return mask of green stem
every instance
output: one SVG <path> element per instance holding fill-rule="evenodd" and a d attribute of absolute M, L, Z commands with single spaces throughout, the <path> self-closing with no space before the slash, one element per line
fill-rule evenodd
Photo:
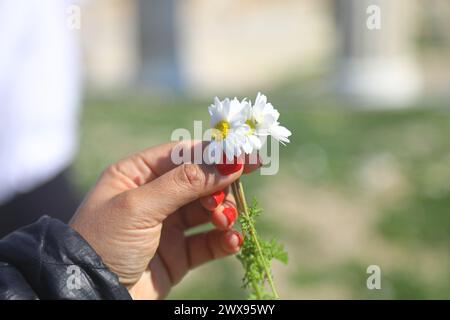
<path fill-rule="evenodd" d="M 238 209 L 246 220 L 249 226 L 249 232 L 252 239 L 256 246 L 258 252 L 259 258 L 264 268 L 266 275 L 267 280 L 271 289 L 273 295 L 275 299 L 280 299 L 276 289 L 271 275 L 270 268 L 264 256 L 260 243 L 259 243 L 255 227 L 252 222 L 249 216 L 248 208 L 244 192 L 243 186 L 239 179 L 232 183 L 232 190 L 236 199 Z M 260 290 L 255 290 L 257 295 L 261 296 Z M 253 284 L 253 288 L 257 288 L 257 284 Z"/>

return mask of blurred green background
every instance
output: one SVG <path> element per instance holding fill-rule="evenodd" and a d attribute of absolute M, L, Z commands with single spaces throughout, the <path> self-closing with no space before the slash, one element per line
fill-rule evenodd
<path fill-rule="evenodd" d="M 258 226 L 265 238 L 276 237 L 285 244 L 291 260 L 287 266 L 274 262 L 274 274 L 282 298 L 373 298 L 377 299 L 432 298 L 450 298 L 450 292 L 450 191 L 450 111 L 440 102 L 422 104 L 401 110 L 363 110 L 347 107 L 332 99 L 293 95 L 286 89 L 267 93 L 269 98 L 281 113 L 281 122 L 293 131 L 292 143 L 281 149 L 280 172 L 274 176 L 248 175 L 243 180 L 249 197 L 256 196 L 264 210 Z M 207 107 L 211 101 L 204 99 L 136 95 L 110 99 L 89 96 L 86 102 L 82 119 L 82 132 L 80 152 L 74 167 L 74 180 L 81 191 L 86 192 L 105 166 L 131 152 L 167 141 L 173 129 L 182 127 L 192 130 L 194 120 L 208 121 Z M 174 288 L 169 298 L 198 299 L 228 299 L 245 298 L 245 293 L 240 287 L 242 270 L 234 256 L 205 265 L 190 273 L 182 283 Z M 380 266 L 382 273 L 382 290 L 368 290 L 366 286 L 366 268 L 373 264 Z M 179 112 L 188 108 L 190 113 Z"/>
<path fill-rule="evenodd" d="M 293 132 L 290 145 L 281 148 L 280 171 L 274 176 L 248 175 L 243 178 L 248 198 L 256 197 L 264 211 L 257 228 L 265 238 L 276 237 L 285 244 L 290 256 L 289 265 L 274 264 L 273 271 L 281 297 L 287 299 L 359 299 L 450 298 L 450 8 L 450 1 L 446 0 L 140 0 L 49 1 L 36 1 L 0 1 L 3 15 L 0 39 L 0 169 L 0 201 L 16 200 L 32 209 L 14 208 L 14 212 L 60 213 L 72 214 L 76 207 L 67 209 L 70 203 L 46 185 L 51 182 L 62 195 L 71 196 L 59 183 L 76 154 L 70 173 L 80 195 L 84 195 L 107 165 L 133 152 L 169 141 L 174 129 L 183 128 L 193 131 L 193 122 L 197 119 L 209 124 L 207 108 L 215 96 L 255 99 L 258 90 L 265 94 L 281 114 L 280 122 Z M 171 299 L 235 299 L 247 297 L 241 287 L 242 269 L 234 256 L 206 265 L 190 273 L 170 294 Z M 375 264 L 381 268 L 381 290 L 368 290 L 366 268 Z M 37 191 L 45 187 L 45 197 L 36 192 L 41 208 L 20 195 Z M 79 136 L 79 150 L 74 146 Z"/>
<path fill-rule="evenodd" d="M 287 246 L 290 256 L 289 266 L 274 263 L 274 273 L 281 297 L 289 299 L 346 298 L 402 299 L 407 298 L 450 298 L 450 111 L 449 107 L 450 67 L 450 2 L 443 0 L 284 0 L 175 1 L 171 0 L 104 0 L 85 3 L 81 31 L 87 97 L 83 105 L 80 150 L 74 166 L 73 177 L 81 193 L 89 188 L 106 165 L 134 151 L 168 141 L 175 128 L 193 129 L 193 120 L 209 121 L 207 108 L 215 95 L 253 99 L 260 89 L 281 113 L 281 123 L 293 131 L 292 142 L 281 149 L 280 172 L 273 176 L 250 175 L 243 179 L 249 197 L 256 196 L 264 210 L 258 227 L 266 238 L 276 237 Z M 247 294 L 240 288 L 242 269 L 234 257 L 200 267 L 174 288 L 169 298 L 196 299 L 221 298 L 243 298 Z M 381 290 L 369 290 L 366 284 L 370 264 L 381 267 Z M 381 28 L 372 28 L 369 22 L 378 17 Z"/>

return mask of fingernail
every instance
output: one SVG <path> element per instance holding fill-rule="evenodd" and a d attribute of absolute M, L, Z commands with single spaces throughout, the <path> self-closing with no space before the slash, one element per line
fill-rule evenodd
<path fill-rule="evenodd" d="M 233 224 L 236 219 L 237 215 L 236 210 L 232 207 L 227 207 L 223 209 L 223 213 L 226 217 L 228 222 L 228 227 L 229 227 Z"/>
<path fill-rule="evenodd" d="M 235 156 L 232 163 L 226 163 L 229 162 L 224 154 L 222 161 L 222 163 L 216 164 L 216 167 L 220 174 L 225 175 L 229 175 L 238 171 L 243 167 L 243 165 L 242 161 L 240 161 Z"/>
<path fill-rule="evenodd" d="M 224 200 L 225 196 L 225 194 L 223 190 L 218 190 L 220 191 L 214 192 L 211 196 L 212 198 L 215 203 L 215 206 L 218 206 Z"/>
<path fill-rule="evenodd" d="M 237 235 L 238 241 L 238 247 L 241 247 L 243 243 L 244 239 L 242 235 L 242 234 L 237 231 L 233 231 L 233 233 L 236 237 Z"/>
<path fill-rule="evenodd" d="M 216 167 L 220 174 L 223 175 L 230 175 L 238 171 L 242 168 L 243 165 L 241 164 L 216 164 Z"/>

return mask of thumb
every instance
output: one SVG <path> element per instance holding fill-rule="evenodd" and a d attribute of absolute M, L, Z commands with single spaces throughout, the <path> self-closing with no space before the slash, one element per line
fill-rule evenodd
<path fill-rule="evenodd" d="M 225 188 L 240 177 L 243 171 L 241 166 L 240 170 L 230 174 L 224 175 L 219 172 L 215 166 L 203 164 L 182 164 L 159 177 L 149 183 L 120 195 L 119 197 L 124 197 L 128 203 L 127 207 L 132 207 L 137 215 L 150 225 L 161 222 L 172 213 L 183 206 L 204 196 L 208 195 Z"/>

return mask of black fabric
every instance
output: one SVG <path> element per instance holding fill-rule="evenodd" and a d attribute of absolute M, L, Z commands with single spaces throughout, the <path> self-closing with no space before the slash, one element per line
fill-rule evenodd
<path fill-rule="evenodd" d="M 80 235 L 64 223 L 50 217 L 44 216 L 33 224 L 18 230 L 0 240 L 0 299 L 131 299 L 127 289 L 119 283 L 117 276 L 106 267 L 96 253 Z"/>
<path fill-rule="evenodd" d="M 32 223 L 39 219 L 44 214 L 52 217 L 67 223 L 75 212 L 80 203 L 80 199 L 71 184 L 69 177 L 70 173 L 67 169 L 45 183 L 31 191 L 24 193 L 18 194 L 12 199 L 6 203 L 0 205 L 0 238 L 10 233 L 19 228 Z"/>

